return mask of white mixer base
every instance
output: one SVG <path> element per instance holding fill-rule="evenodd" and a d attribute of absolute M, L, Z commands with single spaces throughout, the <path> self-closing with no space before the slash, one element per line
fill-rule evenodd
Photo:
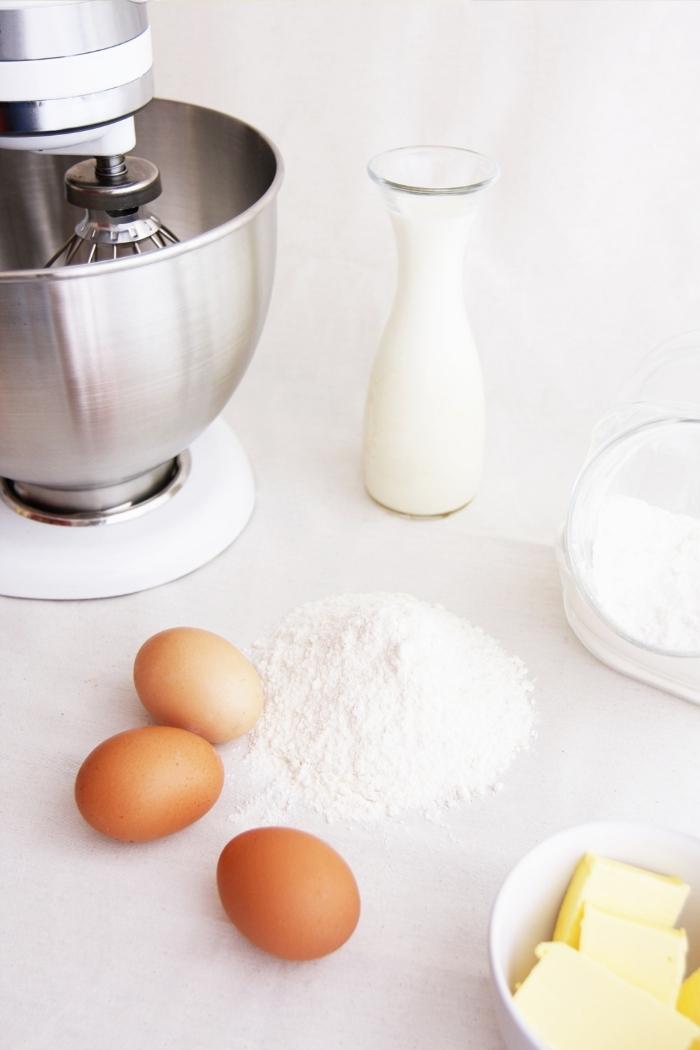
<path fill-rule="evenodd" d="M 238 440 L 223 420 L 217 420 L 190 446 L 191 468 L 182 489 L 161 505 L 139 517 L 101 525 L 70 527 L 41 523 L 22 517 L 0 500 L 0 594 L 15 597 L 62 600 L 111 597 L 148 589 L 181 577 L 202 566 L 226 549 L 244 529 L 254 509 L 255 489 L 251 466 Z"/>

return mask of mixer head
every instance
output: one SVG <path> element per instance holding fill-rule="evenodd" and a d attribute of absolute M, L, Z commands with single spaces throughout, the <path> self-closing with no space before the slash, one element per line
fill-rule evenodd
<path fill-rule="evenodd" d="M 153 97 L 151 37 L 146 6 L 141 0 L 64 0 L 38 4 L 31 0 L 0 0 L 0 149 L 88 157 L 93 159 L 75 165 L 66 175 L 67 200 L 86 211 L 70 237 L 45 265 L 66 265 L 115 259 L 155 250 L 178 240 L 146 207 L 160 192 L 159 171 L 149 162 L 123 156 L 135 147 L 135 116 Z"/>
<path fill-rule="evenodd" d="M 46 263 L 46 267 L 73 265 L 119 259 L 158 250 L 178 241 L 178 237 L 154 215 L 147 206 L 161 194 L 160 174 L 155 164 L 142 158 L 115 154 L 78 162 L 65 173 L 65 189 L 68 202 L 85 210 L 85 214 L 68 239 Z"/>

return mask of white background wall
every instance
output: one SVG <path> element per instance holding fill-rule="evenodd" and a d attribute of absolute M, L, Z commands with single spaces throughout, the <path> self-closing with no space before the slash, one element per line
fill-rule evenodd
<path fill-rule="evenodd" d="M 271 312 L 257 356 L 229 411 L 254 458 L 275 444 L 306 461 L 311 482 L 316 465 L 334 456 L 343 485 L 360 487 L 359 447 L 362 407 L 370 363 L 390 300 L 393 281 L 393 248 L 389 223 L 363 169 L 368 157 L 384 148 L 418 142 L 462 144 L 490 153 L 502 163 L 503 178 L 484 199 L 465 276 L 466 294 L 483 359 L 490 413 L 487 472 L 481 496 L 468 512 L 471 527 L 549 542 L 566 505 L 568 488 L 584 456 L 591 427 L 646 351 L 667 337 L 700 324 L 700 4 L 689 2 L 490 2 L 451 0 L 161 0 L 151 4 L 158 94 L 225 110 L 257 125 L 274 139 L 284 155 L 287 173 L 280 199 L 279 268 Z M 287 397 L 299 400 L 299 428 L 294 436 L 276 429 L 274 406 Z M 248 412 L 256 385 L 271 404 L 264 421 Z"/>

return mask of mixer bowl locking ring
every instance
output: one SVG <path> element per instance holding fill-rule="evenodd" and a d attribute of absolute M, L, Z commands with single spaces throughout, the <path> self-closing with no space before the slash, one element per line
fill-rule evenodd
<path fill-rule="evenodd" d="M 183 488 L 191 469 L 191 454 L 186 450 L 173 460 L 164 481 L 157 490 L 139 499 L 127 500 L 120 504 L 100 510 L 64 511 L 28 499 L 22 492 L 23 486 L 5 478 L 0 478 L 0 498 L 14 511 L 24 518 L 45 524 L 68 526 L 88 526 L 112 524 L 139 517 L 165 504 Z"/>

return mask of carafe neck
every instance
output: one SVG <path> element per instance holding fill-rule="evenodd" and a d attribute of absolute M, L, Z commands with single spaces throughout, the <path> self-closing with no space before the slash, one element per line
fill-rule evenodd
<path fill-rule="evenodd" d="M 398 279 L 401 284 L 440 280 L 446 288 L 461 288 L 465 253 L 468 244 L 472 215 L 462 215 L 455 218 L 439 218 L 411 215 L 392 210 L 391 216 L 396 242 L 398 262 Z"/>

